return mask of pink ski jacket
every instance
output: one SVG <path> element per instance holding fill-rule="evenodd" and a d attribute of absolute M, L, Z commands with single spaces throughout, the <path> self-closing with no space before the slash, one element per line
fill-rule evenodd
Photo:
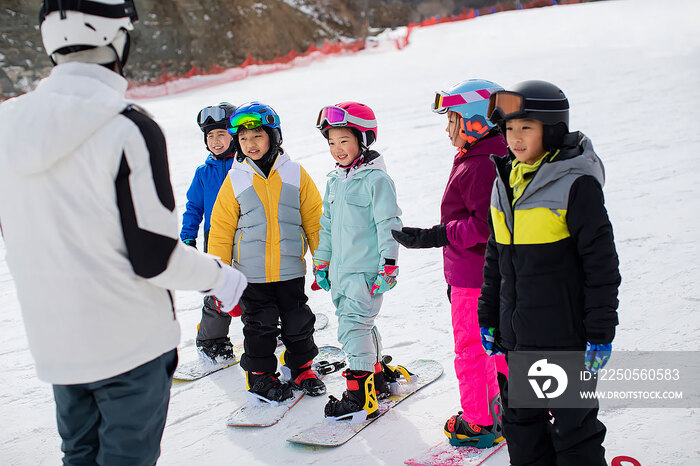
<path fill-rule="evenodd" d="M 484 253 L 489 234 L 487 219 L 491 193 L 496 174 L 494 163 L 488 158 L 492 154 L 503 156 L 507 154 L 507 146 L 504 138 L 501 134 L 475 142 L 466 153 L 458 152 L 455 156 L 453 165 L 441 204 L 441 222 L 447 226 L 447 234 L 450 244 L 443 248 L 444 272 L 447 283 L 453 286 L 467 288 L 480 288 L 483 280 Z"/>

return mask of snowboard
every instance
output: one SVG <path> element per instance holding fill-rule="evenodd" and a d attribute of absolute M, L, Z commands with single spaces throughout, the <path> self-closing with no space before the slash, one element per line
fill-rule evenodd
<path fill-rule="evenodd" d="M 508 455 L 506 445 L 506 441 L 502 441 L 490 448 L 480 449 L 470 446 L 454 446 L 450 445 L 449 441 L 445 441 L 432 447 L 415 458 L 409 459 L 403 463 L 414 466 L 475 466 L 484 464 L 489 459 L 503 458 L 508 465 Z"/>
<path fill-rule="evenodd" d="M 173 376 L 174 381 L 177 383 L 194 381 L 231 366 L 237 364 L 244 352 L 243 343 L 233 344 L 234 359 L 223 363 L 215 363 L 210 360 L 201 354 L 194 345 L 179 350 L 180 361 Z M 329 322 L 329 318 L 323 314 L 316 314 L 316 319 L 314 327 L 315 331 L 321 330 L 327 326 Z M 278 346 L 282 344 L 278 338 Z"/>
<path fill-rule="evenodd" d="M 294 397 L 276 404 L 270 404 L 262 402 L 255 404 L 247 404 L 234 411 L 227 422 L 227 425 L 233 427 L 267 427 L 277 424 L 286 414 L 290 410 L 305 396 L 305 392 L 298 390 L 294 390 Z M 327 374 L 338 371 L 345 366 L 345 353 L 339 348 L 332 346 L 323 346 L 319 348 L 319 353 L 314 360 L 312 367 L 319 375 L 319 378 L 323 378 Z"/>
<path fill-rule="evenodd" d="M 396 405 L 439 378 L 443 372 L 443 366 L 438 362 L 433 360 L 419 359 L 404 366 L 414 374 L 410 383 L 401 383 L 397 393 L 379 401 L 379 416 L 354 424 L 349 421 L 340 421 L 324 420 L 290 437 L 286 440 L 293 443 L 315 446 L 336 447 L 346 443 L 366 427 L 377 420 Z"/>
<path fill-rule="evenodd" d="M 214 363 L 207 357 L 201 354 L 194 346 L 180 352 L 181 357 L 184 356 L 189 359 L 181 359 L 172 378 L 176 383 L 181 382 L 189 382 L 197 380 L 216 372 L 236 364 L 240 362 L 240 359 L 244 352 L 243 343 L 233 345 L 233 352 L 234 358 L 229 361 L 221 363 Z"/>

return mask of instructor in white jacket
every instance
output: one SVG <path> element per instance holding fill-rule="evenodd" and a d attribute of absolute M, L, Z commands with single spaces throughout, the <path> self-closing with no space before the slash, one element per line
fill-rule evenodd
<path fill-rule="evenodd" d="M 165 140 L 159 126 L 144 112 L 124 100 L 127 82 L 121 74 L 128 55 L 129 35 L 136 13 L 132 0 L 64 1 L 45 0 L 40 19 L 42 38 L 48 54 L 57 66 L 35 91 L 0 104 L 0 223 L 7 251 L 6 260 L 15 282 L 31 350 L 39 378 L 53 385 L 65 464 L 153 465 L 159 457 L 180 333 L 173 302 L 173 289 L 201 290 L 219 298 L 224 312 L 233 308 L 247 283 L 243 274 L 178 241 L 178 220 L 170 179 Z"/>

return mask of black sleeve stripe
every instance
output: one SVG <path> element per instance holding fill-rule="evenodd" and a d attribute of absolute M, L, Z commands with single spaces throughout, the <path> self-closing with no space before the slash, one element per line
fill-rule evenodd
<path fill-rule="evenodd" d="M 133 107 L 129 106 L 121 113 L 126 117 L 130 119 L 138 128 L 145 142 L 150 158 L 150 162 L 153 175 L 153 179 L 157 194 L 162 204 L 172 212 L 175 208 L 175 201 L 170 179 L 170 175 L 166 144 L 165 138 L 159 126 L 150 118 Z"/>
<path fill-rule="evenodd" d="M 154 277 L 165 270 L 173 250 L 177 245 L 177 239 L 164 236 L 139 228 L 137 221 L 129 180 L 130 170 L 125 154 L 123 152 L 115 183 L 118 207 L 129 260 L 135 273 L 140 276 L 146 278 Z"/>

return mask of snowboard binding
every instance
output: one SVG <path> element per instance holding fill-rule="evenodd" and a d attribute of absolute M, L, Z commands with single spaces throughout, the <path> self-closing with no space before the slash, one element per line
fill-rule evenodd
<path fill-rule="evenodd" d="M 493 423 L 491 426 L 483 426 L 469 423 L 462 418 L 462 410 L 456 415 L 449 418 L 444 427 L 444 432 L 449 439 L 450 446 L 471 446 L 480 449 L 489 448 L 504 440 L 501 418 L 501 414 L 502 408 L 499 394 L 491 402 L 490 407 Z"/>
<path fill-rule="evenodd" d="M 345 360 L 337 361 L 327 361 L 320 361 L 312 363 L 312 368 L 320 375 L 325 375 L 333 373 L 338 371 L 344 368 L 346 364 Z"/>

